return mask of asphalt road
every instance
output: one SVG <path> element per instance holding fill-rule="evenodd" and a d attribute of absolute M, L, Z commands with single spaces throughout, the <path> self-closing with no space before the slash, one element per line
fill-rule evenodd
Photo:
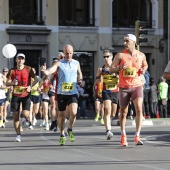
<path fill-rule="evenodd" d="M 70 142 L 67 140 L 65 146 L 59 146 L 59 132 L 46 131 L 37 125 L 33 130 L 29 130 L 26 125 L 22 134 L 22 143 L 14 142 L 16 136 L 11 119 L 7 124 L 5 129 L 0 129 L 0 170 L 39 170 L 50 170 L 54 169 L 59 170 L 116 170 L 166 170 L 170 170 L 170 126 L 143 126 L 141 134 L 144 144 L 143 146 L 135 146 L 133 141 L 135 130 L 135 126 L 127 126 L 126 128 L 129 146 L 125 147 L 120 147 L 120 130 L 119 126 L 112 126 L 112 130 L 115 136 L 111 140 L 107 141 L 104 126 L 89 119 L 77 120 L 74 129 L 75 138 L 76 138 L 75 142 Z"/>

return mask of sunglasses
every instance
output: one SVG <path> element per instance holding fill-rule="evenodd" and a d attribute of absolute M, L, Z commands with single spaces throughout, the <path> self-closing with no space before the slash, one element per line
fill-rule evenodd
<path fill-rule="evenodd" d="M 103 56 L 103 58 L 109 58 L 111 56 Z"/>

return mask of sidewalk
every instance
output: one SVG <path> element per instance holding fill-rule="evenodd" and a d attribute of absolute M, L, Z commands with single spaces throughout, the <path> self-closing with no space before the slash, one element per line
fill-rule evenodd
<path fill-rule="evenodd" d="M 157 118 L 149 119 L 145 119 L 142 124 L 144 126 L 156 126 L 160 125 L 158 126 L 170 125 L 170 116 L 168 113 L 168 118 Z M 92 110 L 86 110 L 86 112 L 88 119 L 94 119 L 95 117 L 95 112 Z M 126 126 L 134 126 L 136 125 L 135 120 L 134 118 L 133 120 L 127 119 L 126 124 Z M 114 118 L 116 119 L 112 120 L 112 126 L 120 126 L 120 122 L 119 122 L 118 118 Z"/>

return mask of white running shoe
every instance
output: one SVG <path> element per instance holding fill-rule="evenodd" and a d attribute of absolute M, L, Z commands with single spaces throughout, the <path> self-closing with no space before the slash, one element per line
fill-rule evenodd
<path fill-rule="evenodd" d="M 37 119 L 35 118 L 34 117 L 32 125 L 35 126 L 37 122 Z"/>
<path fill-rule="evenodd" d="M 31 124 L 28 128 L 31 130 L 33 130 L 33 126 Z"/>
<path fill-rule="evenodd" d="M 109 140 L 113 137 L 113 133 L 109 131 L 107 133 L 107 140 Z"/>
<path fill-rule="evenodd" d="M 46 124 L 45 129 L 45 130 L 49 130 L 49 124 Z"/>
<path fill-rule="evenodd" d="M 21 142 L 21 135 L 17 135 L 16 139 L 14 140 L 17 142 Z"/>

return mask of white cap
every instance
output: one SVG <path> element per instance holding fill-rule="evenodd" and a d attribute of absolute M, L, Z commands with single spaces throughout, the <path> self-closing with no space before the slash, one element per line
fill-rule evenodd
<path fill-rule="evenodd" d="M 21 57 L 25 58 L 25 55 L 22 53 L 18 53 L 16 57 L 16 58 Z"/>
<path fill-rule="evenodd" d="M 136 36 L 132 34 L 128 34 L 123 38 L 126 39 L 131 40 L 135 42 L 136 44 Z"/>

